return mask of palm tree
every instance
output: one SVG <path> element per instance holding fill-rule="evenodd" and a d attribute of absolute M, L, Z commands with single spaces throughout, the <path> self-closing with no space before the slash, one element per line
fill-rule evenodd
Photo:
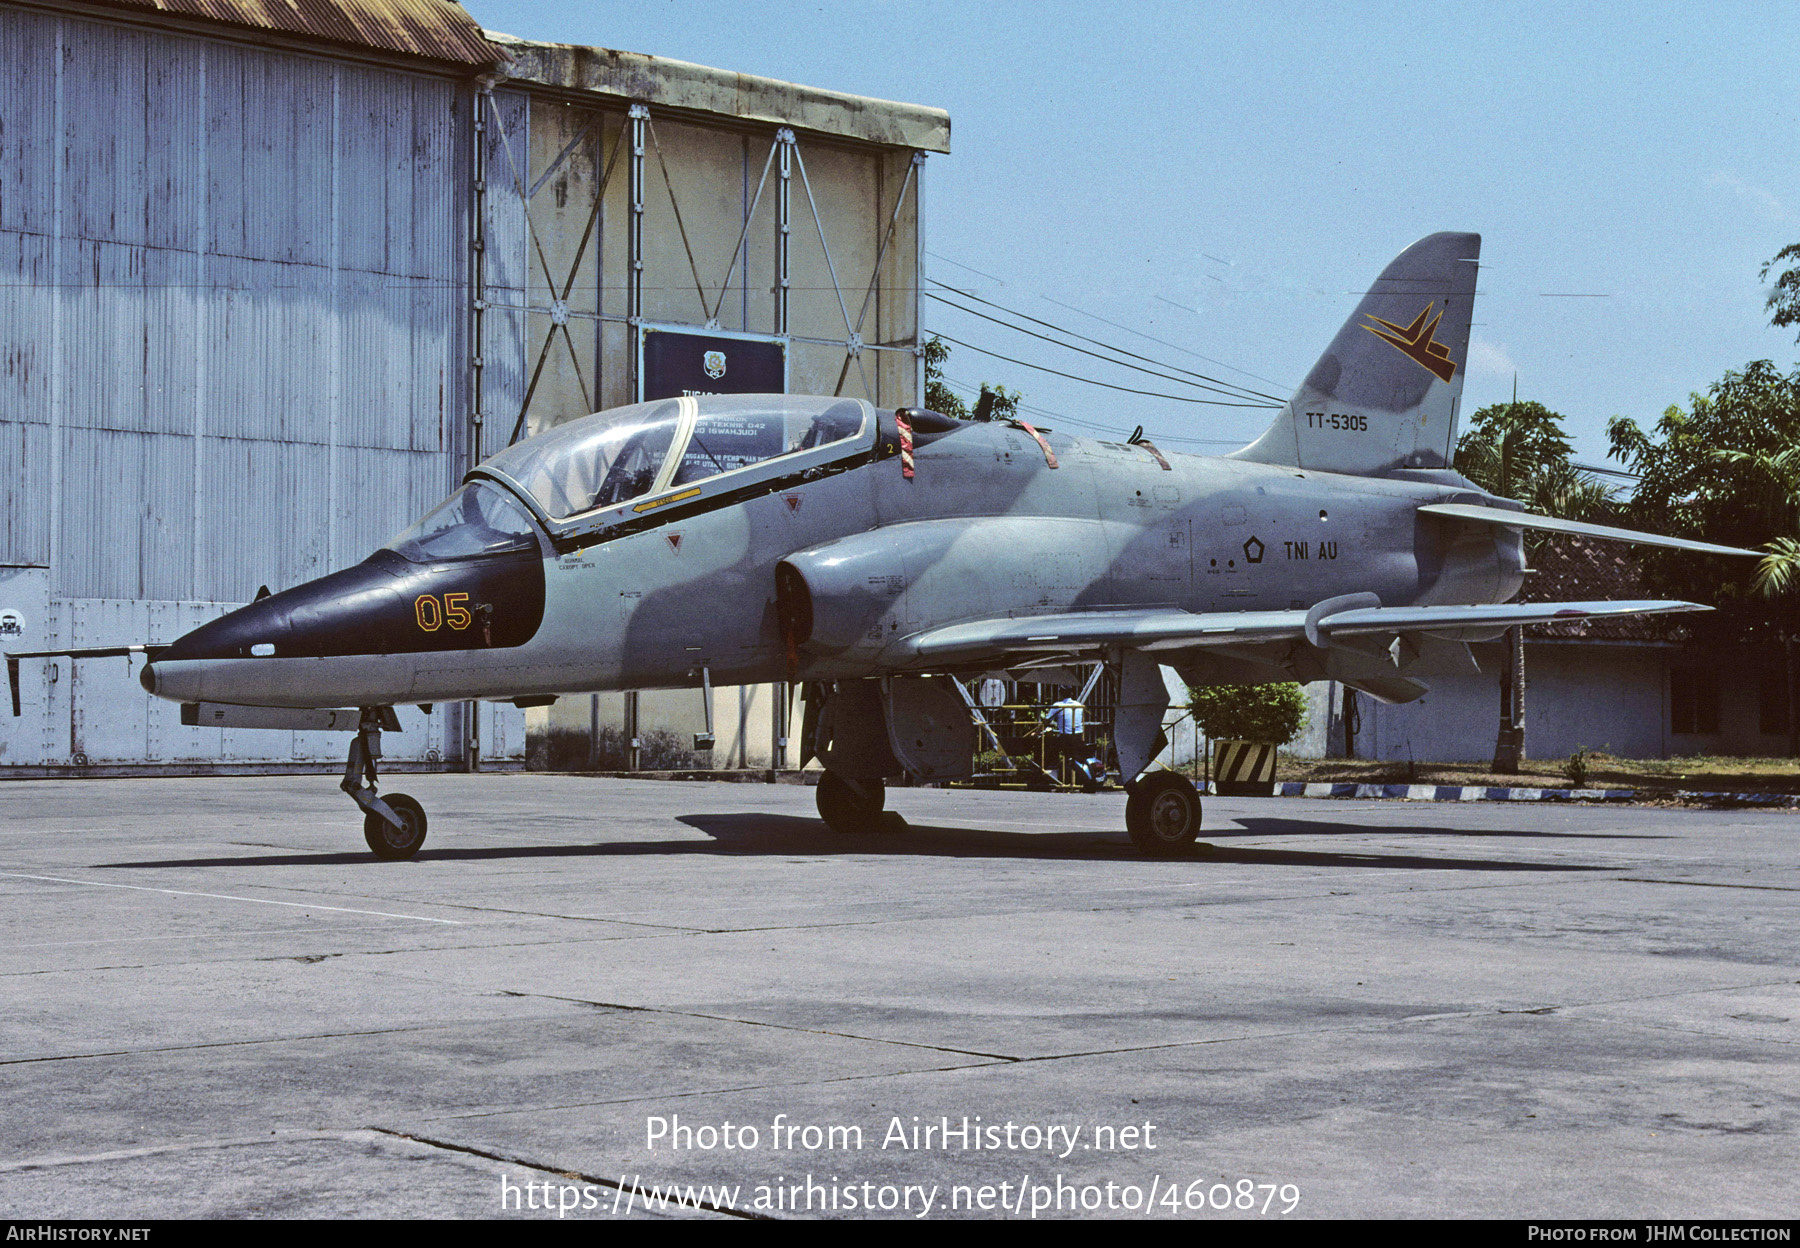
<path fill-rule="evenodd" d="M 1514 402 L 1483 407 L 1472 416 L 1470 427 L 1458 442 L 1455 469 L 1489 493 L 1523 502 L 1534 510 L 1569 519 L 1584 519 L 1607 514 L 1611 504 L 1610 490 L 1591 476 L 1572 465 L 1573 449 L 1562 428 L 1563 417 L 1534 401 Z"/>
<path fill-rule="evenodd" d="M 1769 552 L 1759 564 L 1753 584 L 1764 596 L 1774 598 L 1787 595 L 1800 586 L 1800 540 L 1785 537 L 1775 539 L 1763 546 Z"/>
<path fill-rule="evenodd" d="M 1520 501 L 1533 511 L 1566 519 L 1597 520 L 1608 518 L 1613 508 L 1610 489 L 1571 463 L 1573 450 L 1562 427 L 1563 417 L 1534 401 L 1515 401 L 1478 409 L 1458 444 L 1455 465 L 1462 474 L 1491 494 Z M 1516 773 L 1524 752 L 1524 653 L 1522 628 L 1508 629 L 1505 661 L 1500 682 L 1500 719 L 1493 765 L 1497 772 Z"/>
<path fill-rule="evenodd" d="M 1736 482 L 1737 496 L 1745 507 L 1777 518 L 1782 527 L 1795 527 L 1800 515 L 1800 444 L 1770 454 L 1729 450 L 1715 450 L 1715 458 L 1743 470 Z M 1762 547 L 1770 552 L 1759 564 L 1753 586 L 1766 597 L 1782 597 L 1800 585 L 1800 542 L 1793 538 L 1776 538 Z"/>
<path fill-rule="evenodd" d="M 1774 517 L 1785 527 L 1793 528 L 1800 519 L 1800 446 L 1788 446 L 1772 454 L 1726 450 L 1715 451 L 1716 459 L 1742 469 L 1739 497 L 1745 506 Z M 1791 611 L 1795 591 L 1800 588 L 1800 538 L 1778 537 L 1762 546 L 1768 552 L 1758 565 L 1752 586 L 1767 599 L 1788 599 Z M 1787 712 L 1789 756 L 1800 756 L 1800 706 L 1796 706 L 1796 629 L 1791 625 L 1783 631 L 1782 640 L 1786 662 Z"/>

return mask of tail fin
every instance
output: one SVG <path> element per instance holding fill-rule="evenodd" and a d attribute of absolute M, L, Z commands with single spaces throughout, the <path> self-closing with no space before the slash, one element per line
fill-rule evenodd
<path fill-rule="evenodd" d="M 1378 475 L 1398 467 L 1448 467 L 1453 458 L 1458 406 L 1463 386 L 1480 242 L 1478 234 L 1448 232 L 1429 235 L 1410 246 L 1388 265 L 1269 429 L 1234 458 L 1340 473 Z"/>

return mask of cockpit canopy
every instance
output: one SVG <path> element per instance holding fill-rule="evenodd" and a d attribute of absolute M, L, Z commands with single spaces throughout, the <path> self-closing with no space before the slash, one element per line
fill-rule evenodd
<path fill-rule="evenodd" d="M 872 408 L 862 400 L 804 395 L 725 395 L 666 399 L 594 413 L 559 426 L 514 445 L 485 461 L 478 471 L 511 484 L 535 501 L 552 524 L 579 516 L 819 448 L 851 443 L 871 429 Z"/>

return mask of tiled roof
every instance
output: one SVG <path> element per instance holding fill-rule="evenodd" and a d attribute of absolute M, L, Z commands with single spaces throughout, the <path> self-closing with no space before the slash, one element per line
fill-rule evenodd
<path fill-rule="evenodd" d="M 1557 535 L 1544 540 L 1528 553 L 1528 564 L 1535 570 L 1527 576 L 1517 602 L 1604 601 L 1657 598 L 1661 596 L 1646 585 L 1630 547 L 1618 542 L 1595 541 L 1575 536 Z M 1526 634 L 1529 639 L 1656 643 L 1683 643 L 1690 635 L 1680 615 L 1638 615 L 1562 622 L 1530 626 Z"/>
<path fill-rule="evenodd" d="M 491 65 L 504 58 L 504 53 L 486 40 L 478 24 L 454 0 L 88 0 L 92 5 L 165 15 L 171 18 L 205 21 L 471 67 Z"/>

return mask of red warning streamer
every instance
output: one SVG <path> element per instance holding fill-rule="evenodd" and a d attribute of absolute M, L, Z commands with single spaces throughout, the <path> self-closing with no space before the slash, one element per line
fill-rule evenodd
<path fill-rule="evenodd" d="M 1173 471 L 1171 466 L 1161 451 L 1153 444 L 1146 439 L 1140 439 L 1136 444 L 1149 452 L 1164 471 Z"/>
<path fill-rule="evenodd" d="M 903 478 L 910 480 L 915 477 L 915 468 L 913 430 L 908 416 L 904 410 L 896 411 L 895 419 L 900 438 L 901 451 L 900 453 Z"/>
<path fill-rule="evenodd" d="M 1056 457 L 1049 444 L 1039 431 L 1027 422 L 1021 419 L 1015 419 L 1012 423 L 1026 432 L 1035 439 L 1042 450 L 1047 464 L 1050 469 L 1057 469 L 1059 465 Z"/>

